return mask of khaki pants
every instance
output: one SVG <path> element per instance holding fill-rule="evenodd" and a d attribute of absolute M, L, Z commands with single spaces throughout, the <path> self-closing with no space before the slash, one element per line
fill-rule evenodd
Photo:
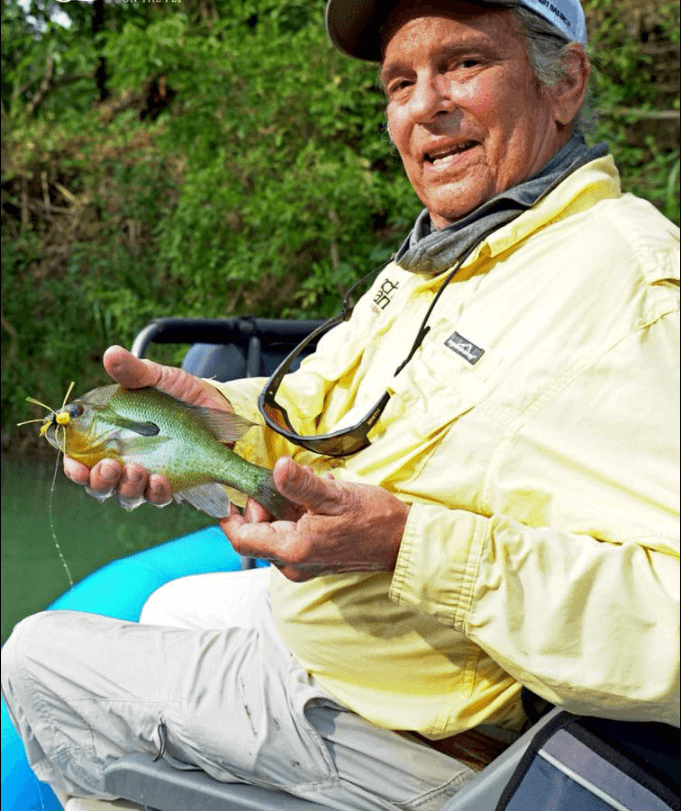
<path fill-rule="evenodd" d="M 167 732 L 166 758 L 178 768 L 201 768 L 220 781 L 249 783 L 282 790 L 341 811 L 388 809 L 436 810 L 475 774 L 468 767 L 412 738 L 376 728 L 337 703 L 294 661 L 275 631 L 268 600 L 268 569 L 192 576 L 168 583 L 149 598 L 139 624 L 79 612 L 50 610 L 19 622 L 3 652 L 2 686 L 13 722 L 22 738 L 34 773 L 61 794 L 111 799 L 103 790 L 103 768 L 126 753 L 159 751 L 162 728 Z"/>

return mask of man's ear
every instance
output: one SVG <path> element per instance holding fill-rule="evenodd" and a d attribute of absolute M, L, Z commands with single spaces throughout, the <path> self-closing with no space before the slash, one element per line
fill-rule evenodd
<path fill-rule="evenodd" d="M 565 77 L 557 82 L 551 90 L 554 103 L 554 116 L 558 125 L 564 127 L 569 126 L 577 115 L 585 99 L 591 68 L 588 58 L 582 47 L 576 44 L 571 44 L 566 52 L 563 63 L 565 71 Z"/>

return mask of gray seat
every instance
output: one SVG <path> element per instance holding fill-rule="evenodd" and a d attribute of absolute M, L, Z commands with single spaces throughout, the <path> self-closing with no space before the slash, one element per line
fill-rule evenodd
<path fill-rule="evenodd" d="M 159 811 L 276 811 L 322 811 L 323 806 L 282 793 L 247 785 L 221 783 L 200 770 L 178 770 L 161 760 L 154 762 L 150 755 L 129 755 L 115 762 L 105 770 L 105 787 L 107 792 Z M 554 709 L 534 725 L 453 798 L 442 806 L 441 811 L 494 811 L 504 789 L 536 732 L 560 710 Z"/>
<path fill-rule="evenodd" d="M 244 811 L 329 811 L 322 806 L 281 793 L 242 784 L 221 783 L 202 771 L 175 769 L 163 760 L 155 761 L 150 755 L 137 754 L 127 756 L 109 766 L 105 771 L 105 791 L 158 811 Z"/>

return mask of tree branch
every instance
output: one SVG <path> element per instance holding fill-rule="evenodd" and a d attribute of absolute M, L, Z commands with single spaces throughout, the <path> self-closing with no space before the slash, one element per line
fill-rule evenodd
<path fill-rule="evenodd" d="M 48 57 L 47 66 L 45 75 L 36 93 L 29 103 L 27 110 L 29 116 L 33 115 L 36 110 L 42 103 L 52 88 L 54 76 L 54 61 L 52 57 Z"/>

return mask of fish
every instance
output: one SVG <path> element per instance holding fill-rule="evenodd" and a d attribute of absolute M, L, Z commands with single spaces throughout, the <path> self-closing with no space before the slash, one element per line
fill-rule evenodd
<path fill-rule="evenodd" d="M 40 434 L 55 448 L 91 468 L 102 459 L 111 458 L 122 464 L 136 463 L 153 473 L 159 473 L 169 480 L 176 503 L 187 503 L 215 518 L 227 517 L 234 490 L 252 497 L 278 519 L 295 520 L 300 514 L 300 509 L 278 492 L 270 470 L 244 459 L 226 445 L 237 440 L 256 424 L 233 412 L 188 404 L 156 388 L 125 389 L 118 384 L 98 387 L 66 404 L 43 419 Z"/>

